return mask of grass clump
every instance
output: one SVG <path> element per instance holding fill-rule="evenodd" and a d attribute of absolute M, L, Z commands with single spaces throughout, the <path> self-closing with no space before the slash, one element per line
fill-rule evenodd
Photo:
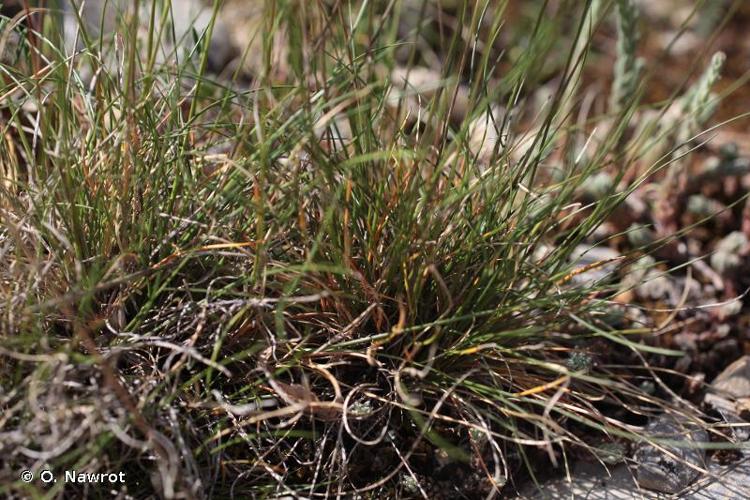
<path fill-rule="evenodd" d="M 576 5 L 578 21 L 562 26 L 539 10 L 521 35 L 505 26 L 507 2 L 455 2 L 450 24 L 430 17 L 435 4 L 422 2 L 419 21 L 405 34 L 401 21 L 411 13 L 406 3 L 348 2 L 312 4 L 280 1 L 267 4 L 259 33 L 264 61 L 248 84 L 239 72 L 212 78 L 206 74 L 210 33 L 196 33 L 189 52 L 158 40 L 157 16 L 151 15 L 144 34 L 137 14 L 122 16 L 122 38 L 80 33 L 84 48 L 74 54 L 55 41 L 52 17 L 3 28 L 16 45 L 3 53 L 0 219 L 0 380 L 1 490 L 6 494 L 92 494 L 83 485 L 21 483 L 16 470 L 125 471 L 125 484 L 111 485 L 135 497 L 156 493 L 165 497 L 321 495 L 372 496 L 497 495 L 508 490 L 519 471 L 541 459 L 564 464 L 571 450 L 594 449 L 589 435 L 628 437 L 633 429 L 605 414 L 607 405 L 658 403 L 624 378 L 613 378 L 596 346 L 634 345 L 611 319 L 607 279 L 592 284 L 584 274 L 629 258 L 593 262 L 584 270 L 572 256 L 581 245 L 596 246 L 595 231 L 643 181 L 667 162 L 643 165 L 644 141 L 606 116 L 572 120 L 579 103 L 577 91 L 595 27 L 604 22 L 608 5 Z M 620 43 L 613 113 L 633 112 L 639 64 L 628 41 Z M 440 55 L 429 93 L 409 76 L 429 66 L 429 53 Z M 550 98 L 538 106 L 537 92 L 549 64 L 559 73 Z M 616 2 L 621 37 L 632 22 L 633 2 Z M 584 195 L 587 180 L 603 175 L 609 180 L 592 201 Z M 696 93 L 689 102 L 704 121 L 705 99 Z M 605 140 L 590 140 L 596 126 L 611 127 Z M 402 80 L 391 82 L 390 74 L 400 67 Z"/>

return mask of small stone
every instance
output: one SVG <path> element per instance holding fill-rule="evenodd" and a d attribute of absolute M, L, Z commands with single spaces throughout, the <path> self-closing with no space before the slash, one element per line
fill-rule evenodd
<path fill-rule="evenodd" d="M 470 91 L 468 87 L 460 84 L 456 86 L 455 82 L 445 78 L 440 72 L 431 68 L 415 66 L 416 67 L 396 67 L 391 73 L 390 78 L 392 85 L 387 101 L 390 106 L 397 106 L 402 102 L 403 111 L 412 119 L 416 119 L 423 109 L 427 108 L 430 101 L 440 92 L 448 92 L 451 97 L 455 91 L 451 112 L 451 120 L 458 121 L 465 119 L 470 107 Z M 502 121 L 502 115 L 494 119 Z"/>
<path fill-rule="evenodd" d="M 617 270 L 618 262 L 621 256 L 618 252 L 608 247 L 598 246 L 591 247 L 586 245 L 580 245 L 574 249 L 570 260 L 575 263 L 577 267 L 577 274 L 573 277 L 573 281 L 578 284 L 588 284 L 606 280 L 612 277 L 613 273 Z"/>
<path fill-rule="evenodd" d="M 82 4 L 81 16 L 82 26 L 80 26 L 76 10 L 76 5 L 69 0 L 60 3 L 64 17 L 64 32 L 67 50 L 83 50 L 83 39 L 78 33 L 81 28 L 85 29 L 88 35 L 95 40 L 101 36 L 105 40 L 109 40 L 117 30 L 120 23 L 132 7 L 130 0 L 115 0 L 95 2 L 90 1 Z M 174 44 L 180 50 L 179 55 L 181 57 L 192 52 L 195 41 L 195 35 L 202 36 L 211 23 L 211 11 L 199 0 L 173 0 L 169 20 L 173 22 Z M 222 69 L 234 52 L 234 48 L 228 35 L 226 27 L 221 19 L 216 19 L 209 46 L 208 59 L 209 67 L 217 71 Z M 139 12 L 140 27 L 145 29 L 150 22 L 151 12 L 149 8 L 142 6 Z M 175 47 L 168 43 L 165 35 L 164 48 L 159 54 L 171 52 Z M 161 19 L 156 19 L 157 27 L 161 23 Z M 171 30 L 166 31 L 171 35 Z"/>
<path fill-rule="evenodd" d="M 673 284 L 668 277 L 655 270 L 651 270 L 647 274 L 642 284 L 641 284 L 635 289 L 638 296 L 642 298 L 654 300 L 662 299 L 670 297 L 670 295 L 674 288 Z"/>
<path fill-rule="evenodd" d="M 503 140 L 507 140 L 507 130 L 501 130 L 504 126 L 507 127 L 504 123 L 505 110 L 493 104 L 488 110 L 472 121 L 469 127 L 469 148 L 472 155 L 476 157 L 480 166 L 489 166 L 495 155 L 495 151 L 502 151 Z"/>
<path fill-rule="evenodd" d="M 675 287 L 672 279 L 663 272 L 656 268 L 656 262 L 651 256 L 644 256 L 630 266 L 622 284 L 625 289 L 633 289 L 640 298 L 654 300 L 665 299 L 674 295 L 675 291 Z"/>
<path fill-rule="evenodd" d="M 711 387 L 714 391 L 736 398 L 746 398 L 750 397 L 750 355 L 745 355 L 731 364 L 719 375 L 712 382 Z"/>
<path fill-rule="evenodd" d="M 718 413 L 725 422 L 731 425 L 731 434 L 737 441 L 747 441 L 750 437 L 750 426 L 747 425 L 748 417 L 750 417 L 750 405 L 746 407 L 743 405 L 750 404 L 750 399 L 740 399 L 736 404 L 726 398 L 711 393 L 707 393 L 704 398 L 704 405 Z"/>
<path fill-rule="evenodd" d="M 731 364 L 719 375 L 713 381 L 708 392 L 704 398 L 704 404 L 718 413 L 727 423 L 732 425 L 731 431 L 736 440 L 743 441 L 750 439 L 750 426 L 746 425 L 750 416 L 750 356 L 745 355 Z"/>
<path fill-rule="evenodd" d="M 674 345 L 679 349 L 684 352 L 693 352 L 697 351 L 697 340 L 696 335 L 692 332 L 686 331 L 679 333 L 675 334 L 673 338 Z"/>
<path fill-rule="evenodd" d="M 743 303 L 741 299 L 737 298 L 737 299 L 731 301 L 724 304 L 718 308 L 717 313 L 718 318 L 723 321 L 730 317 L 738 315 L 741 311 L 743 307 Z"/>
<path fill-rule="evenodd" d="M 705 451 L 698 448 L 692 448 L 669 444 L 658 445 L 673 455 L 676 459 L 662 452 L 659 448 L 647 442 L 643 442 L 638 447 L 635 453 L 634 459 L 636 463 L 636 476 L 639 486 L 648 489 L 672 494 L 677 493 L 691 484 L 697 477 L 699 473 L 694 467 L 704 468 L 705 464 Z M 707 432 L 697 426 L 668 415 L 664 415 L 645 426 L 644 433 L 652 438 L 657 439 L 676 441 L 684 441 L 686 446 L 709 441 Z"/>
<path fill-rule="evenodd" d="M 735 408 L 741 418 L 746 422 L 750 422 L 750 398 L 742 398 L 737 401 Z"/>

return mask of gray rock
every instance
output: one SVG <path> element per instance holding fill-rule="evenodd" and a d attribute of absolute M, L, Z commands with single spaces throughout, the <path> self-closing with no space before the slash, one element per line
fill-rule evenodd
<path fill-rule="evenodd" d="M 709 475 L 705 478 L 699 481 L 685 494 L 685 498 L 692 500 L 747 500 L 750 496 L 750 458 L 746 457 L 737 463 L 724 466 L 713 464 L 709 469 Z"/>
<path fill-rule="evenodd" d="M 670 416 L 665 415 L 648 424 L 643 433 L 656 440 L 678 441 L 684 442 L 685 446 L 678 444 L 664 444 L 644 442 L 638 446 L 634 456 L 636 464 L 636 476 L 638 484 L 644 488 L 667 493 L 677 493 L 691 484 L 697 477 L 701 468 L 705 467 L 705 450 L 688 446 L 709 441 L 707 432 L 696 425 L 682 421 Z"/>
<path fill-rule="evenodd" d="M 204 6 L 200 0 L 173 0 L 173 17 L 178 43 L 187 44 L 188 48 L 192 48 L 193 40 L 193 29 L 199 37 L 209 27 L 212 16 L 211 9 Z M 209 68 L 219 72 L 233 56 L 234 50 L 227 28 L 221 16 L 217 16 L 212 33 L 209 47 L 208 62 Z"/>
<path fill-rule="evenodd" d="M 570 499 L 621 500 L 630 500 L 636 498 L 652 499 L 659 498 L 658 494 L 639 489 L 633 477 L 633 473 L 627 465 L 623 464 L 606 468 L 597 463 L 579 462 L 572 467 L 571 480 L 561 479 L 551 481 L 541 484 L 539 488 L 531 485 L 523 489 L 517 498 L 538 500 L 545 499 L 554 500 L 563 498 Z"/>
<path fill-rule="evenodd" d="M 732 435 L 739 441 L 745 441 L 750 439 L 750 425 L 743 416 L 747 411 L 748 404 L 750 400 L 750 356 L 746 355 L 737 360 L 726 368 L 721 374 L 714 379 L 704 399 L 704 404 L 718 413 L 731 427 Z"/>
<path fill-rule="evenodd" d="M 581 462 L 571 465 L 571 480 L 557 479 L 542 483 L 539 487 L 532 485 L 522 489 L 519 498 L 534 499 L 583 498 L 593 500 L 621 500 L 637 498 L 648 499 L 678 498 L 693 500 L 745 500 L 750 498 L 750 446 L 742 442 L 737 447 L 745 452 L 739 461 L 725 465 L 706 459 L 704 450 L 667 444 L 660 446 L 676 456 L 677 460 L 665 454 L 652 444 L 644 443 L 638 446 L 632 463 L 608 467 L 595 463 Z M 748 430 L 742 426 L 738 405 L 748 401 L 750 397 L 750 356 L 744 356 L 733 363 L 713 381 L 705 400 L 705 404 L 712 407 L 730 423 L 735 437 L 739 441 L 748 438 Z M 662 416 L 644 428 L 644 434 L 654 438 L 673 441 L 685 441 L 692 444 L 709 441 L 707 433 L 695 424 L 691 424 L 669 416 Z M 708 474 L 702 474 L 700 470 L 707 470 Z"/>
<path fill-rule="evenodd" d="M 714 380 L 711 385 L 711 391 L 735 398 L 745 398 L 750 397 L 750 355 L 745 355 L 734 362 L 730 365 L 719 375 Z"/>
<path fill-rule="evenodd" d="M 169 21 L 173 23 L 174 39 L 170 41 L 171 33 L 170 29 L 165 29 L 164 44 L 159 56 L 168 58 L 170 53 L 176 47 L 178 56 L 182 58 L 191 53 L 195 45 L 196 38 L 201 36 L 211 22 L 211 11 L 199 0 L 172 0 L 172 9 Z M 79 3 L 82 22 L 82 26 L 90 38 L 97 39 L 102 36 L 105 42 L 109 42 L 120 25 L 120 21 L 132 4 L 131 0 L 90 1 Z M 209 66 L 216 70 L 222 69 L 232 55 L 234 50 L 226 27 L 221 19 L 217 17 L 209 47 Z M 80 50 L 84 47 L 73 5 L 70 0 L 62 1 L 62 8 L 64 15 L 64 32 L 68 51 L 75 49 Z M 150 22 L 151 10 L 149 1 L 141 4 L 139 15 L 139 21 L 142 28 L 146 28 Z M 156 23 L 158 28 L 161 23 L 160 16 L 162 8 L 158 7 Z"/>
<path fill-rule="evenodd" d="M 599 464 L 580 462 L 572 466 L 571 481 L 564 479 L 553 480 L 543 483 L 539 487 L 531 485 L 521 489 L 518 499 L 556 499 L 619 500 L 642 499 L 659 499 L 674 498 L 674 496 L 641 489 L 634 478 L 634 467 L 623 464 L 612 467 L 605 468 Z M 745 500 L 750 497 L 750 456 L 746 455 L 740 461 L 726 466 L 711 461 L 708 467 L 708 474 L 696 481 L 688 488 L 678 493 L 677 498 L 689 500 Z"/>
<path fill-rule="evenodd" d="M 627 272 L 624 277 L 621 288 L 625 290 L 629 289 L 633 289 L 639 298 L 656 300 L 663 299 L 670 300 L 675 294 L 675 285 L 672 278 L 662 271 L 655 267 L 657 262 L 650 256 L 644 256 L 627 268 Z"/>
<path fill-rule="evenodd" d="M 750 426 L 740 415 L 742 410 L 738 409 L 737 403 L 721 396 L 711 393 L 707 393 L 704 399 L 704 405 L 718 413 L 725 422 L 731 426 L 731 435 L 738 441 L 747 441 L 750 437 Z"/>
<path fill-rule="evenodd" d="M 572 282 L 584 285 L 606 280 L 611 278 L 617 269 L 621 255 L 616 251 L 608 247 L 598 246 L 578 245 L 571 254 L 571 260 L 576 266 L 577 269 Z"/>

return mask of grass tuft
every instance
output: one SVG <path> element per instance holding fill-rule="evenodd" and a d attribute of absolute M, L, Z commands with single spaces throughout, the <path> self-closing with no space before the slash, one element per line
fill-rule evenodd
<path fill-rule="evenodd" d="M 262 55 L 248 85 L 239 73 L 209 76 L 209 47 L 220 3 L 216 1 L 208 28 L 184 43 L 170 43 L 157 3 L 140 2 L 122 19 L 122 37 L 81 30 L 77 49 L 54 42 L 51 18 L 28 12 L 25 23 L 3 23 L 3 40 L 16 40 L 2 52 L 0 95 L 0 358 L 0 493 L 22 495 L 92 495 L 85 486 L 24 484 L 16 470 L 125 471 L 123 490 L 133 497 L 328 496 L 432 496 L 440 490 L 471 497 L 506 494 L 524 467 L 544 461 L 566 465 L 571 453 L 598 453 L 596 441 L 636 438 L 632 424 L 608 417 L 607 409 L 620 405 L 645 413 L 667 405 L 608 363 L 610 353 L 623 348 L 675 355 L 675 351 L 639 345 L 614 317 L 612 274 L 640 254 L 582 263 L 582 253 L 601 244 L 596 232 L 645 180 L 673 160 L 644 163 L 655 143 L 644 142 L 633 127 L 582 111 L 581 77 L 604 7 L 597 2 L 575 10 L 577 22 L 561 26 L 540 7 L 521 34 L 507 28 L 507 2 L 452 2 L 451 19 L 437 19 L 433 2 L 421 2 L 417 23 L 406 33 L 400 20 L 414 14 L 404 2 L 267 2 L 261 24 Z M 619 115 L 638 108 L 640 78 L 634 2 L 617 1 L 619 43 L 611 112 Z M 695 118 L 690 133 L 705 124 L 723 58 L 718 55 L 683 103 L 683 113 Z M 549 100 L 540 100 L 550 69 L 558 76 Z M 610 128 L 605 140 L 591 140 L 597 127 Z M 429 89 L 414 80 L 419 71 L 428 78 Z M 589 273 L 605 268 L 604 278 L 592 281 Z"/>

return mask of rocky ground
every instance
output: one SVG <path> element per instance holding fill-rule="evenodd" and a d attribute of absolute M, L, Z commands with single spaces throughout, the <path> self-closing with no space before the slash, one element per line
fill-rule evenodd
<path fill-rule="evenodd" d="M 696 416 L 694 421 L 685 418 L 683 414 L 678 417 L 665 414 L 651 420 L 642 430 L 644 441 L 637 445 L 631 458 L 621 452 L 601 457 L 600 461 L 580 461 L 573 466 L 569 476 L 542 482 L 538 487 L 530 485 L 518 496 L 527 499 L 560 498 L 623 499 L 638 498 L 666 498 L 674 495 L 689 499 L 745 499 L 750 491 L 750 424 L 750 356 L 743 356 L 728 367 L 714 380 L 700 405 L 693 405 L 685 401 L 685 409 Z"/>

